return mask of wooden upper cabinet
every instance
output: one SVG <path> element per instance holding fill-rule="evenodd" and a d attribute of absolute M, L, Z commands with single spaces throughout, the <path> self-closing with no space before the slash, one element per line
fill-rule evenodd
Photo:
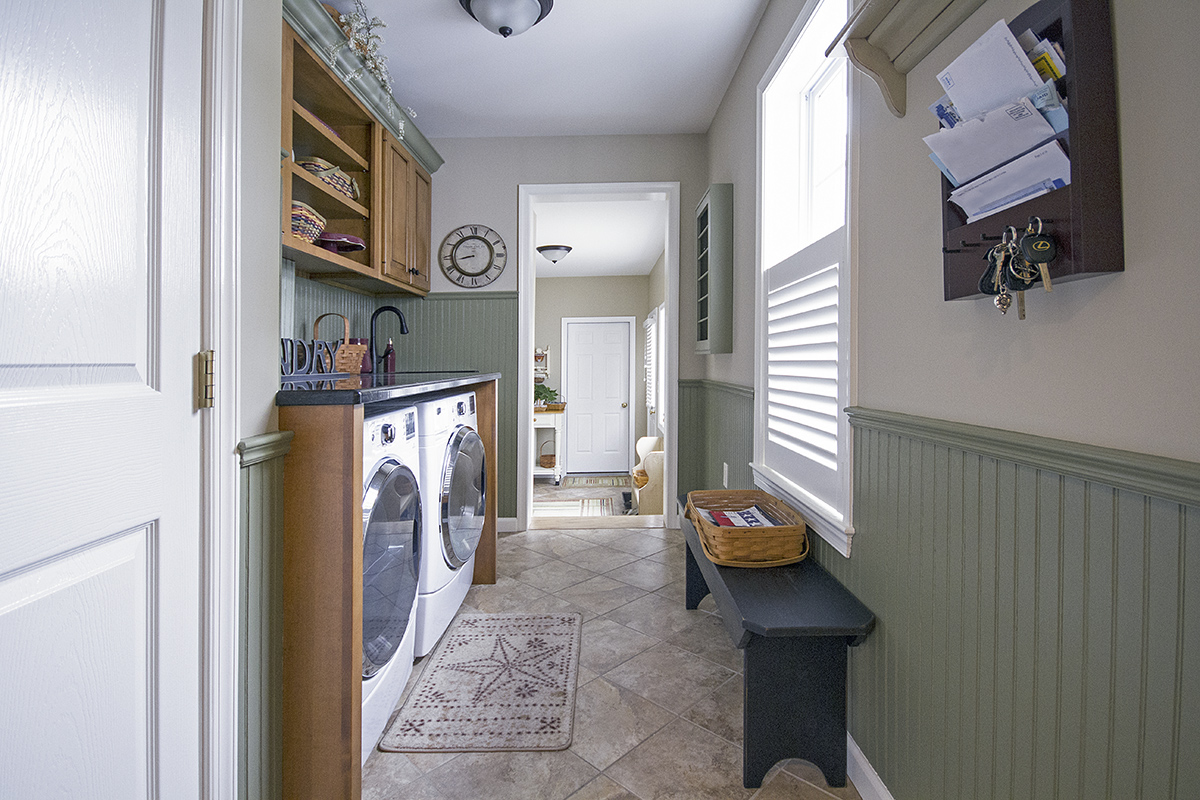
<path fill-rule="evenodd" d="M 429 269 L 431 230 L 431 179 L 429 174 L 393 135 L 384 130 L 382 137 L 382 160 L 384 164 L 381 207 L 383 253 L 380 265 L 384 276 L 404 283 L 418 294 L 428 292 L 430 285 Z"/>
<path fill-rule="evenodd" d="M 399 289 L 424 296 L 429 289 L 431 177 L 420 161 L 348 87 L 303 37 L 285 20 L 283 34 L 281 178 L 282 184 L 281 228 L 284 257 L 293 260 L 299 273 L 318 281 L 372 294 L 390 294 Z M 292 234 L 292 202 L 301 202 L 325 219 L 325 231 L 357 237 L 367 246 L 364 250 L 335 252 Z M 347 193 L 301 166 L 302 161 L 320 158 L 354 180 L 358 190 Z M 405 127 L 415 138 L 414 149 L 428 159 L 433 152 L 415 129 Z"/>
<path fill-rule="evenodd" d="M 413 184 L 415 189 L 413 197 L 415 206 L 413 216 L 414 228 L 409 237 L 412 254 L 411 265 L 412 284 L 416 289 L 428 292 L 430 286 L 431 242 L 431 217 L 432 181 L 429 173 L 414 161 L 413 166 Z"/>
<path fill-rule="evenodd" d="M 410 219 L 414 208 L 411 198 L 410 176 L 413 168 L 413 158 L 389 132 L 383 131 L 383 161 L 384 165 L 382 202 L 383 242 L 382 272 L 386 276 L 405 283 L 411 283 L 409 242 Z"/>

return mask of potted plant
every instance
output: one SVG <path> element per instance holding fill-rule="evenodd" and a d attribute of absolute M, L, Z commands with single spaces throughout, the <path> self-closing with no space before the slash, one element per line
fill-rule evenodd
<path fill-rule="evenodd" d="M 534 395 L 535 407 L 550 407 L 558 403 L 558 395 L 557 391 L 543 384 L 535 384 L 534 389 Z"/>

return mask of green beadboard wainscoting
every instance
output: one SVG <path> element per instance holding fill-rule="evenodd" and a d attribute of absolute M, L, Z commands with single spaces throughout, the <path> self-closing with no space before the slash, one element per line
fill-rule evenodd
<path fill-rule="evenodd" d="M 352 338 L 368 338 L 370 318 L 378 307 L 392 305 L 402 310 L 410 332 L 401 336 L 395 314 L 384 314 L 378 318 L 378 334 L 382 342 L 391 337 L 396 353 L 396 369 L 406 371 L 472 370 L 502 374 L 498 387 L 498 517 L 516 517 L 517 410 L 518 330 L 518 292 L 461 292 L 432 294 L 424 298 L 409 295 L 367 296 L 297 276 L 294 281 L 292 312 L 294 337 L 312 339 L 312 323 L 324 312 L 338 312 L 350 320 Z M 341 320 L 327 319 L 321 322 L 321 339 L 341 338 Z"/>
<path fill-rule="evenodd" d="M 753 477 L 749 466 L 753 453 L 754 389 L 748 387 L 703 379 L 679 380 L 678 473 L 678 489 L 681 494 L 693 490 L 723 488 L 723 464 L 729 464 L 729 489 L 754 489 Z"/>
<path fill-rule="evenodd" d="M 876 630 L 850 657 L 849 731 L 897 800 L 937 798 L 1076 798 L 1080 800 L 1197 797 L 1200 776 L 1200 464 L 1185 462 L 875 410 L 850 409 L 855 441 L 854 507 L 856 534 L 849 560 L 815 539 L 815 556 L 879 617 Z"/>
<path fill-rule="evenodd" d="M 239 507 L 240 511 L 239 550 L 241 565 L 239 593 L 239 688 L 239 732 L 238 797 L 244 800 L 278 800 L 281 796 L 282 731 L 280 727 L 282 710 L 282 585 L 280 580 L 283 513 L 283 463 L 294 434 L 288 430 L 250 437 L 237 445 L 240 461 Z"/>

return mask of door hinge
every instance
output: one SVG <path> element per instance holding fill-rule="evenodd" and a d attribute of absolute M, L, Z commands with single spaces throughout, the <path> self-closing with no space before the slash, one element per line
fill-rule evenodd
<path fill-rule="evenodd" d="M 213 350 L 201 351 L 197 356 L 198 371 L 197 392 L 197 408 L 210 408 L 214 406 L 215 392 L 215 354 Z"/>

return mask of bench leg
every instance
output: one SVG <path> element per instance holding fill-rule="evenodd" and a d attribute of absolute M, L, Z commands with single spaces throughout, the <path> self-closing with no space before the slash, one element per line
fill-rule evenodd
<path fill-rule="evenodd" d="M 705 596 L 710 593 L 705 579 L 692 552 L 691 547 L 685 544 L 685 584 L 686 590 L 685 607 L 690 610 L 696 609 Z"/>
<path fill-rule="evenodd" d="M 831 787 L 845 786 L 847 757 L 846 700 L 847 645 L 845 637 L 827 636 L 771 638 L 754 635 L 744 651 L 744 682 L 743 783 L 746 788 L 759 787 L 770 768 L 779 761 L 788 758 L 799 758 L 812 762 L 821 770 Z"/>

